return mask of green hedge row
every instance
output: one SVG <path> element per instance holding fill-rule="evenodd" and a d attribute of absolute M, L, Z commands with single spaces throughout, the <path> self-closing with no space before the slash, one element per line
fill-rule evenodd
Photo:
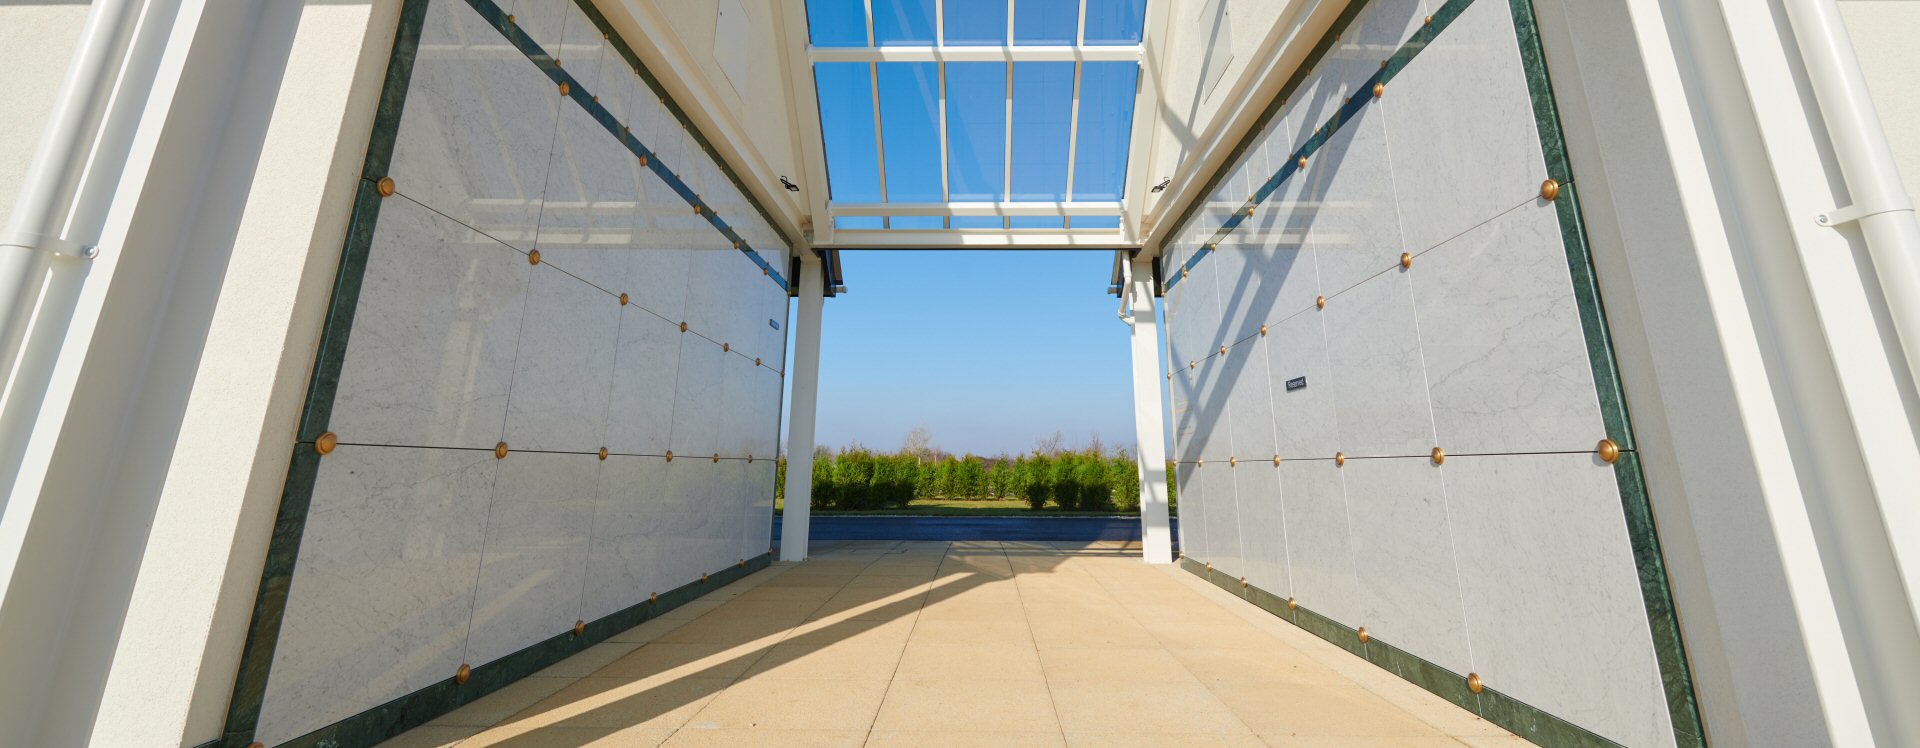
<path fill-rule="evenodd" d="M 866 510 L 904 507 L 916 498 L 975 499 L 1023 499 L 1034 509 L 1129 512 L 1138 509 L 1139 473 L 1134 458 L 1125 454 L 1104 455 L 1092 450 L 1051 454 L 1035 453 L 1013 457 L 982 458 L 977 456 L 926 458 L 909 453 L 879 454 L 857 446 L 837 453 L 823 449 L 816 453 L 812 468 L 812 505 L 821 509 Z M 785 500 L 786 460 L 780 460 L 775 488 Z M 1167 465 L 1169 503 L 1175 501 L 1172 462 Z"/>

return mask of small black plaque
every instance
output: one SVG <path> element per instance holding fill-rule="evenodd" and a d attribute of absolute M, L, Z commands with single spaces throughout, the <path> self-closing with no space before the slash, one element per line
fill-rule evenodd
<path fill-rule="evenodd" d="M 771 328 L 777 330 L 781 329 L 779 323 L 771 317 L 768 321 Z"/>
<path fill-rule="evenodd" d="M 1305 376 L 1289 379 L 1285 385 L 1286 391 L 1294 391 L 1304 389 L 1307 385 L 1307 381 Z"/>

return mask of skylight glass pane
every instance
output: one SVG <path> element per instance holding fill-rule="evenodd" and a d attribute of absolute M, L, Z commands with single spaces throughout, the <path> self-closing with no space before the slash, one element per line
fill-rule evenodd
<path fill-rule="evenodd" d="M 872 0 L 873 28 L 876 44 L 881 46 L 896 45 L 930 45 L 934 43 L 933 0 Z"/>
<path fill-rule="evenodd" d="M 880 202 L 879 174 L 873 116 L 871 82 L 868 63 L 821 63 L 814 66 L 818 94 L 822 133 L 829 175 L 829 195 L 836 200 L 860 202 Z"/>
<path fill-rule="evenodd" d="M 1006 63 L 949 63 L 946 69 L 950 199 L 956 201 L 995 201 L 1001 198 L 1004 186 Z"/>
<path fill-rule="evenodd" d="M 1122 195 L 1138 65 L 1130 62 L 1085 62 L 1081 74 L 1081 99 L 1075 155 L 1073 200 L 1118 200 Z"/>
<path fill-rule="evenodd" d="M 1070 45 L 1075 43 L 1078 23 L 1079 0 L 1017 0 L 1015 6 L 1014 41 L 1015 45 Z"/>
<path fill-rule="evenodd" d="M 811 43 L 816 46 L 827 47 L 867 47 L 865 5 L 863 0 L 807 0 L 806 9 Z"/>
<path fill-rule="evenodd" d="M 889 202 L 942 202 L 937 108 L 939 97 L 937 63 L 923 63 L 879 63 L 881 135 L 885 147 L 886 193 Z"/>
<path fill-rule="evenodd" d="M 1004 229 L 1003 219 L 999 217 L 969 216 L 956 216 L 951 218 L 951 227 L 955 229 Z"/>
<path fill-rule="evenodd" d="M 1006 3 L 1002 0 L 955 0 L 944 4 L 944 37 L 946 45 L 1005 45 L 1007 30 Z"/>
<path fill-rule="evenodd" d="M 892 216 L 889 222 L 890 228 L 897 230 L 944 229 L 944 216 Z"/>
<path fill-rule="evenodd" d="M 1010 218 L 1012 228 L 1019 229 L 1059 229 L 1064 228 L 1064 219 L 1060 217 L 1032 216 L 1020 216 Z"/>
<path fill-rule="evenodd" d="M 1065 191 L 1074 63 L 1070 62 L 1015 62 L 1013 94 L 1011 201 L 1056 201 L 1065 199 Z"/>
<path fill-rule="evenodd" d="M 1141 43 L 1144 20 L 1145 0 L 1086 0 L 1086 15 L 1084 35 L 1084 43 L 1088 45 L 1128 45 Z"/>

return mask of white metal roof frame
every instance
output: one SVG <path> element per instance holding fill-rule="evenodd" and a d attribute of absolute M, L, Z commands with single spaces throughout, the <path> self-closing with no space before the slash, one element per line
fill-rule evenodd
<path fill-rule="evenodd" d="M 795 122 L 812 181 L 811 220 L 814 246 L 933 248 L 938 247 L 1134 247 L 1140 243 L 1139 201 L 1133 197 L 1145 160 L 1141 127 L 1155 121 L 1145 109 L 1158 104 L 1146 80 L 1149 72 L 1143 64 L 1138 74 L 1121 201 L 1075 201 L 1074 177 L 1078 146 L 1082 70 L 1084 62 L 1144 62 L 1149 21 L 1142 30 L 1142 45 L 1085 45 L 1086 0 L 1079 1 L 1073 45 L 1013 45 L 1017 0 L 1007 0 L 1007 45 L 946 45 L 943 0 L 933 0 L 934 45 L 880 46 L 874 37 L 872 0 L 863 3 L 867 47 L 815 47 L 796 43 L 811 38 L 803 23 L 785 33 L 792 69 L 810 73 L 815 63 L 868 63 L 881 202 L 844 202 L 825 199 L 825 150 L 817 106 L 810 106 L 812 119 Z M 1014 62 L 1074 62 L 1072 97 L 1068 126 L 1065 201 L 952 201 L 950 193 L 946 66 L 948 62 L 1006 62 L 1002 197 L 1011 196 Z M 934 62 L 938 73 L 937 120 L 942 202 L 895 203 L 888 200 L 884 124 L 881 114 L 878 65 L 883 62 Z M 952 228 L 951 220 L 943 220 L 944 229 L 895 230 L 890 227 L 891 216 L 1000 216 L 1002 229 Z M 1014 229 L 1013 217 L 1060 216 L 1062 229 Z M 882 229 L 836 229 L 835 220 L 840 216 L 882 217 Z M 1119 218 L 1120 228 L 1075 229 L 1073 217 Z M 791 78 L 807 87 L 795 97 L 817 103 L 815 77 L 795 74 Z"/>

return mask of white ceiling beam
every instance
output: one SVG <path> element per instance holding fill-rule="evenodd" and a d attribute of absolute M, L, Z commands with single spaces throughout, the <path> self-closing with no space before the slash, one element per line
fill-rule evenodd
<path fill-rule="evenodd" d="M 1061 202 L 1039 201 L 995 202 L 895 203 L 857 203 L 830 201 L 827 207 L 831 216 L 924 216 L 1005 217 L 1024 216 L 1075 217 L 1119 216 L 1123 205 L 1117 201 L 1075 201 Z"/>
<path fill-rule="evenodd" d="M 1074 66 L 1070 117 L 1069 122 L 1069 139 L 1066 163 L 1066 178 L 1064 196 L 1067 201 L 1074 200 L 1074 187 L 1083 71 L 1084 65 L 1077 61 Z M 1080 0 L 1076 20 L 1075 46 L 1083 45 L 1085 40 L 1086 0 Z M 1071 228 L 1071 220 L 1064 223 L 1065 228 Z"/>
<path fill-rule="evenodd" d="M 1130 249 L 1135 245 L 1127 244 L 1120 232 L 1111 229 L 1095 230 L 1030 229 L 864 230 L 843 229 L 836 232 L 834 244 L 826 248 L 835 249 Z"/>
<path fill-rule="evenodd" d="M 943 202 L 951 200 L 948 120 L 947 113 L 947 84 L 946 65 L 936 65 L 938 80 L 937 116 L 938 120 L 941 197 Z M 935 42 L 937 47 L 945 45 L 944 26 L 944 0 L 934 0 Z"/>
<path fill-rule="evenodd" d="M 1149 192 L 1151 184 L 1157 183 L 1159 178 L 1149 173 L 1157 128 L 1161 127 L 1162 75 L 1167 66 L 1169 2 L 1149 2 L 1142 30 L 1143 49 L 1147 50 L 1139 70 L 1131 125 L 1122 200 L 1121 231 L 1136 243 L 1141 243 L 1144 235 L 1142 221 L 1147 207 L 1156 196 Z M 1148 246 L 1150 252 L 1158 250 Z"/>
<path fill-rule="evenodd" d="M 776 37 L 786 50 L 783 59 L 788 86 L 790 126 L 802 170 L 800 188 L 812 237 L 802 237 L 802 244 L 832 240 L 833 226 L 828 210 L 829 188 L 817 94 L 817 86 L 812 67 L 805 57 L 809 33 L 804 7 L 773 2 L 772 11 L 777 25 Z"/>
<path fill-rule="evenodd" d="M 1013 159 L 1012 136 L 1012 128 L 1014 100 L 1015 66 L 1012 60 L 1008 60 L 1005 66 L 1003 146 L 1003 189 L 1001 196 L 1003 201 L 1012 201 L 1011 182 L 1011 172 Z M 1007 0 L 1006 15 L 1006 34 L 1005 39 L 1010 46 L 1015 39 L 1016 7 L 1017 0 Z M 1003 228 L 1011 229 L 1011 220 L 1003 220 Z"/>
<path fill-rule="evenodd" d="M 1143 49 L 1140 45 L 1086 46 L 1064 45 L 1002 46 L 961 46 L 920 45 L 910 46 L 830 47 L 808 47 L 808 56 L 813 63 L 842 62 L 1136 62 L 1142 60 Z"/>

